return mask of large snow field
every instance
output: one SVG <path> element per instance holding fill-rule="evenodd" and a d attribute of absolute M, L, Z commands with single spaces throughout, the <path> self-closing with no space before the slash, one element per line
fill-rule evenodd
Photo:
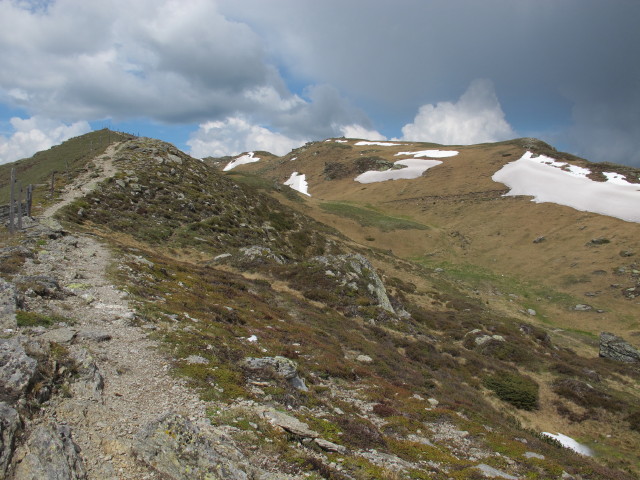
<path fill-rule="evenodd" d="M 627 182 L 622 175 L 610 172 L 605 173 L 607 182 L 599 182 L 586 178 L 590 171 L 584 168 L 556 161 L 552 158 L 541 155 L 536 157 L 530 152 L 526 152 L 521 158 L 506 165 L 492 176 L 493 181 L 507 185 L 511 190 L 505 196 L 525 195 L 534 197 L 532 201 L 538 203 L 548 202 L 571 207 L 577 210 L 584 211 L 610 216 L 631 222 L 640 222 L 640 185 Z"/>
<path fill-rule="evenodd" d="M 239 157 L 232 161 L 224 167 L 223 171 L 229 171 L 236 167 L 240 165 L 252 163 L 259 161 L 261 159 L 258 157 L 254 157 L 254 152 L 249 152 L 244 155 Z"/>
<path fill-rule="evenodd" d="M 587 456 L 592 456 L 593 454 L 591 449 L 585 445 L 579 443 L 571 437 L 564 435 L 560 433 L 554 434 L 547 432 L 542 432 L 542 435 L 548 436 L 558 441 L 561 445 L 574 451 L 580 454 Z"/>
<path fill-rule="evenodd" d="M 389 180 L 408 179 L 412 179 L 419 178 L 426 170 L 442 163 L 441 161 L 433 160 L 408 159 L 394 162 L 396 164 L 404 165 L 407 168 L 395 169 L 390 169 L 383 171 L 368 171 L 357 176 L 354 180 L 360 183 L 372 183 L 381 182 Z"/>
<path fill-rule="evenodd" d="M 305 174 L 300 174 L 297 172 L 293 172 L 288 180 L 284 184 L 301 193 L 308 196 L 312 196 L 308 192 L 308 184 L 306 180 Z"/>

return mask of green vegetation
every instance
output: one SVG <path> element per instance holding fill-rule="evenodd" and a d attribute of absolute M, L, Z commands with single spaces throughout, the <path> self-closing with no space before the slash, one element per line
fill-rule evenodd
<path fill-rule="evenodd" d="M 327 202 L 321 204 L 320 207 L 327 212 L 336 215 L 341 216 L 355 220 L 361 225 L 367 227 L 374 227 L 386 232 L 397 230 L 415 229 L 420 230 L 425 230 L 429 227 L 409 219 L 387 215 L 368 207 L 364 208 L 351 204 L 340 202 Z"/>
<path fill-rule="evenodd" d="M 46 315 L 34 312 L 30 312 L 21 310 L 16 311 L 16 320 L 19 327 L 48 326 L 63 322 L 66 323 L 72 323 L 68 318 L 56 315 Z"/>
<path fill-rule="evenodd" d="M 513 405 L 517 408 L 525 410 L 534 410 L 538 408 L 538 391 L 539 387 L 537 383 L 528 377 L 523 376 L 516 373 L 504 372 L 486 377 L 483 382 L 485 386 L 493 391 L 502 400 Z"/>

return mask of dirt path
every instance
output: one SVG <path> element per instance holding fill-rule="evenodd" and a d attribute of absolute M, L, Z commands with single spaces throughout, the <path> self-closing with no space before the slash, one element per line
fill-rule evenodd
<path fill-rule="evenodd" d="M 35 259 L 25 264 L 25 275 L 50 275 L 75 294 L 59 300 L 28 299 L 29 309 L 49 311 L 72 318 L 74 322 L 69 327 L 46 330 L 43 334 L 66 346 L 76 358 L 93 359 L 100 374 L 81 373 L 79 381 L 71 385 L 72 397 L 55 397 L 35 421 L 37 423 L 51 420 L 71 426 L 75 440 L 82 450 L 89 479 L 160 479 L 157 475 L 137 463 L 131 451 L 132 440 L 142 426 L 168 411 L 183 413 L 195 421 L 206 419 L 204 404 L 194 392 L 169 375 L 169 363 L 157 349 L 158 345 L 148 337 L 149 330 L 133 325 L 134 313 L 125 294 L 109 282 L 106 271 L 115 260 L 107 247 L 91 236 L 79 235 L 50 240 L 43 246 Z M 94 162 L 102 169 L 98 177 L 90 179 L 90 174 L 84 174 L 65 190 L 62 201 L 44 211 L 42 217 L 49 218 L 60 208 L 94 188 L 101 181 L 116 173 L 112 160 L 117 146 L 112 146 Z M 100 375 L 105 384 L 100 391 Z"/>
<path fill-rule="evenodd" d="M 93 160 L 98 169 L 98 175 L 95 176 L 96 172 L 92 171 L 88 171 L 81 174 L 70 184 L 66 186 L 62 193 L 62 199 L 57 203 L 47 208 L 41 215 L 42 218 L 50 218 L 61 208 L 69 204 L 81 196 L 90 192 L 101 182 L 108 178 L 112 177 L 116 172 L 116 168 L 113 162 L 113 158 L 120 144 L 119 142 L 109 146 L 104 153 L 100 155 Z"/>

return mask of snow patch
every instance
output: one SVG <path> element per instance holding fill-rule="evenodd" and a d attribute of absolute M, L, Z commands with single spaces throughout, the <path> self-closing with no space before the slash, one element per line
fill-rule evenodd
<path fill-rule="evenodd" d="M 246 339 L 248 340 L 246 341 L 253 342 L 251 343 L 257 342 L 258 339 L 256 335 L 252 335 Z"/>
<path fill-rule="evenodd" d="M 543 435 L 547 436 L 556 440 L 563 446 L 572 450 L 582 455 L 589 456 L 594 455 L 591 449 L 585 445 L 579 443 L 570 437 L 562 434 L 561 433 L 553 434 L 546 432 L 542 432 L 542 436 Z"/>
<path fill-rule="evenodd" d="M 254 157 L 254 152 L 248 152 L 248 153 L 237 158 L 232 161 L 224 167 L 223 171 L 229 171 L 236 167 L 240 165 L 252 163 L 259 161 L 261 159 L 258 157 Z"/>
<path fill-rule="evenodd" d="M 395 164 L 403 165 L 407 168 L 397 169 L 390 169 L 383 171 L 367 171 L 356 177 L 354 180 L 360 183 L 372 183 L 381 182 L 389 180 L 410 179 L 418 178 L 427 170 L 442 163 L 441 161 L 435 160 L 420 160 L 408 159 L 396 161 Z"/>
<path fill-rule="evenodd" d="M 388 142 L 382 142 L 364 141 L 360 141 L 354 144 L 357 146 L 391 146 L 406 145 L 404 144 Z"/>
<path fill-rule="evenodd" d="M 609 216 L 632 222 L 640 222 L 640 185 L 628 183 L 617 174 L 606 175 L 608 182 L 596 182 L 586 177 L 591 172 L 584 168 L 557 161 L 549 157 L 541 156 L 534 157 L 532 152 L 527 152 L 518 160 L 507 164 L 492 176 L 493 181 L 505 184 L 511 189 L 505 196 L 525 195 L 534 197 L 532 201 L 538 203 L 548 202 L 571 207 L 575 209 Z"/>
<path fill-rule="evenodd" d="M 460 152 L 456 151 L 432 150 L 422 150 L 424 151 L 408 152 L 399 152 L 394 156 L 409 155 L 415 158 L 424 157 L 439 158 L 443 158 L 455 156 Z"/>
<path fill-rule="evenodd" d="M 301 193 L 308 196 L 312 196 L 308 192 L 308 184 L 306 181 L 305 174 L 300 174 L 297 172 L 293 172 L 288 180 L 284 184 Z"/>

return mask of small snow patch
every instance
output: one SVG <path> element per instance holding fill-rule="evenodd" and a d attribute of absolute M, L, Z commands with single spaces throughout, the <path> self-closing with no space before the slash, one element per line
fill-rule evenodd
<path fill-rule="evenodd" d="M 312 196 L 308 192 L 308 184 L 306 180 L 305 174 L 300 174 L 297 172 L 293 172 L 288 180 L 284 184 L 301 193 L 308 196 Z"/>
<path fill-rule="evenodd" d="M 579 443 L 570 437 L 560 433 L 554 434 L 547 432 L 542 432 L 542 436 L 543 435 L 547 436 L 556 440 L 563 446 L 576 452 L 582 455 L 589 456 L 594 455 L 591 449 L 585 445 Z"/>
<path fill-rule="evenodd" d="M 460 153 L 457 151 L 431 150 L 422 150 L 424 151 L 406 152 L 402 152 L 396 153 L 396 156 L 407 155 L 412 156 L 415 158 L 423 157 L 438 158 L 445 158 L 455 156 Z"/>
<path fill-rule="evenodd" d="M 366 184 L 371 183 L 381 182 L 389 180 L 408 179 L 414 179 L 418 178 L 427 170 L 442 163 L 441 161 L 435 160 L 417 160 L 410 159 L 406 160 L 400 160 L 394 163 L 406 166 L 408 168 L 396 169 L 390 169 L 383 171 L 367 171 L 356 177 L 354 180 L 360 183 Z"/>
<path fill-rule="evenodd" d="M 254 152 L 248 152 L 248 153 L 237 158 L 232 161 L 224 167 L 223 171 L 229 171 L 236 167 L 240 165 L 252 163 L 256 162 L 260 160 L 260 158 L 254 156 Z"/>
<path fill-rule="evenodd" d="M 382 142 L 364 141 L 360 141 L 354 144 L 357 146 L 393 146 L 404 145 L 404 144 L 389 142 Z"/>
<path fill-rule="evenodd" d="M 258 339 L 256 335 L 252 335 L 246 339 L 248 340 L 246 341 L 253 342 L 251 343 L 257 342 Z"/>

